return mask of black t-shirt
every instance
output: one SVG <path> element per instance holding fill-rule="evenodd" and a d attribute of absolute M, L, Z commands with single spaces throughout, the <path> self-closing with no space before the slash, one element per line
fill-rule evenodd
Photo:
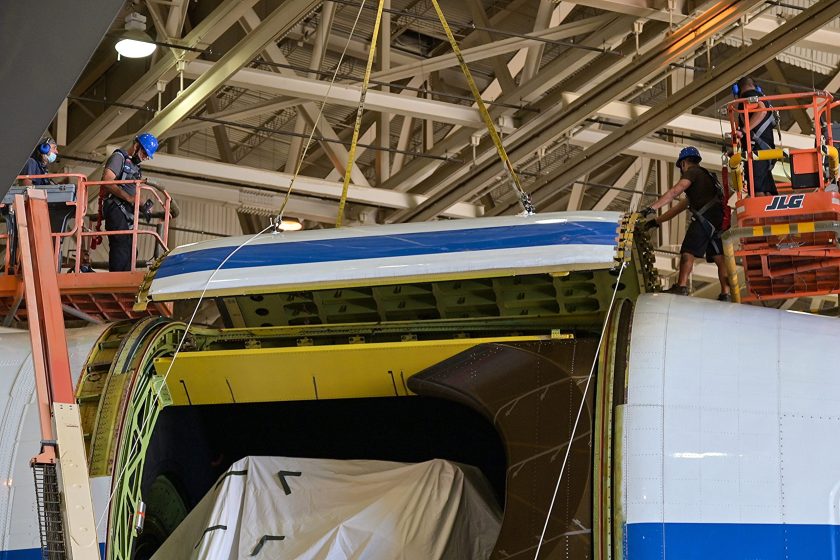
<path fill-rule="evenodd" d="M 723 221 L 723 207 L 718 201 L 718 190 L 710 173 L 705 169 L 697 165 L 693 165 L 686 170 L 682 175 L 681 179 L 687 179 L 691 184 L 685 192 L 689 202 L 689 206 L 693 211 L 698 212 L 703 209 L 706 204 L 713 200 L 718 202 L 710 205 L 702 215 L 707 220 L 716 228 L 721 228 Z"/>

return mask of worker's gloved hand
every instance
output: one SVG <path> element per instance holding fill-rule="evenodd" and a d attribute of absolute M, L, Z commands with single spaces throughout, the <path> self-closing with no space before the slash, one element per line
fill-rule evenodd
<path fill-rule="evenodd" d="M 639 212 L 642 218 L 647 218 L 652 215 L 655 214 L 655 210 L 649 206 L 644 208 Z"/>
<path fill-rule="evenodd" d="M 650 218 L 643 222 L 643 227 L 645 231 L 647 231 L 661 227 L 658 221 L 655 216 L 650 217 Z"/>
<path fill-rule="evenodd" d="M 154 201 L 148 198 L 142 206 L 139 211 L 140 216 L 143 218 L 146 223 L 150 223 L 152 218 L 152 209 L 154 205 Z"/>

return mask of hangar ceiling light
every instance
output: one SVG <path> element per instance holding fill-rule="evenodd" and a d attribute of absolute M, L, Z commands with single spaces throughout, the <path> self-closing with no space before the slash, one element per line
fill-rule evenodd
<path fill-rule="evenodd" d="M 125 18 L 125 30 L 121 35 L 115 47 L 120 56 L 130 58 L 141 58 L 149 56 L 154 52 L 157 47 L 154 41 L 146 32 L 146 18 L 138 13 L 132 12 Z"/>

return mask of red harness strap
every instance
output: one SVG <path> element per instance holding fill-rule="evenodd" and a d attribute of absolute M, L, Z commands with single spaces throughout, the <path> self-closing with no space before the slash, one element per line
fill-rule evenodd
<path fill-rule="evenodd" d="M 94 231 L 102 231 L 103 215 L 103 205 L 107 192 L 100 187 L 98 198 L 98 214 L 96 224 Z M 95 250 L 103 241 L 103 236 L 99 235 L 92 238 L 90 246 L 90 250 Z"/>

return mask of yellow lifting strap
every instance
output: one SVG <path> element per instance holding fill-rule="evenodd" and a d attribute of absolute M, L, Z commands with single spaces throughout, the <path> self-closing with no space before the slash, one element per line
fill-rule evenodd
<path fill-rule="evenodd" d="M 432 0 L 434 8 L 451 45 L 477 105 L 480 114 L 504 167 L 508 174 L 513 187 L 524 210 L 528 214 L 534 213 L 535 209 L 528 194 L 523 188 L 520 180 L 506 152 L 489 113 L 460 50 L 449 25 L 437 1 Z M 366 94 L 372 69 L 384 5 L 384 0 L 379 0 L 370 49 L 361 90 L 360 100 L 355 121 L 352 139 L 348 154 L 348 162 L 345 171 L 336 225 L 339 228 L 342 224 L 351 175 L 355 158 L 355 153 L 359 135 Z"/>
<path fill-rule="evenodd" d="M 345 210 L 352 170 L 354 165 L 356 149 L 360 132 L 363 111 L 375 53 L 385 0 L 379 0 L 370 48 L 363 81 L 361 89 L 360 99 L 357 111 L 351 143 L 348 154 L 348 162 L 345 171 L 341 195 L 336 223 L 336 227 L 341 227 Z"/>
<path fill-rule="evenodd" d="M 437 0 L 431 1 L 451 45 L 477 105 L 479 112 L 504 166 L 518 195 L 519 201 L 526 213 L 531 214 L 535 211 L 529 195 L 524 191 L 519 178 L 506 152 L 490 115 L 485 105 L 464 58 Z"/>

